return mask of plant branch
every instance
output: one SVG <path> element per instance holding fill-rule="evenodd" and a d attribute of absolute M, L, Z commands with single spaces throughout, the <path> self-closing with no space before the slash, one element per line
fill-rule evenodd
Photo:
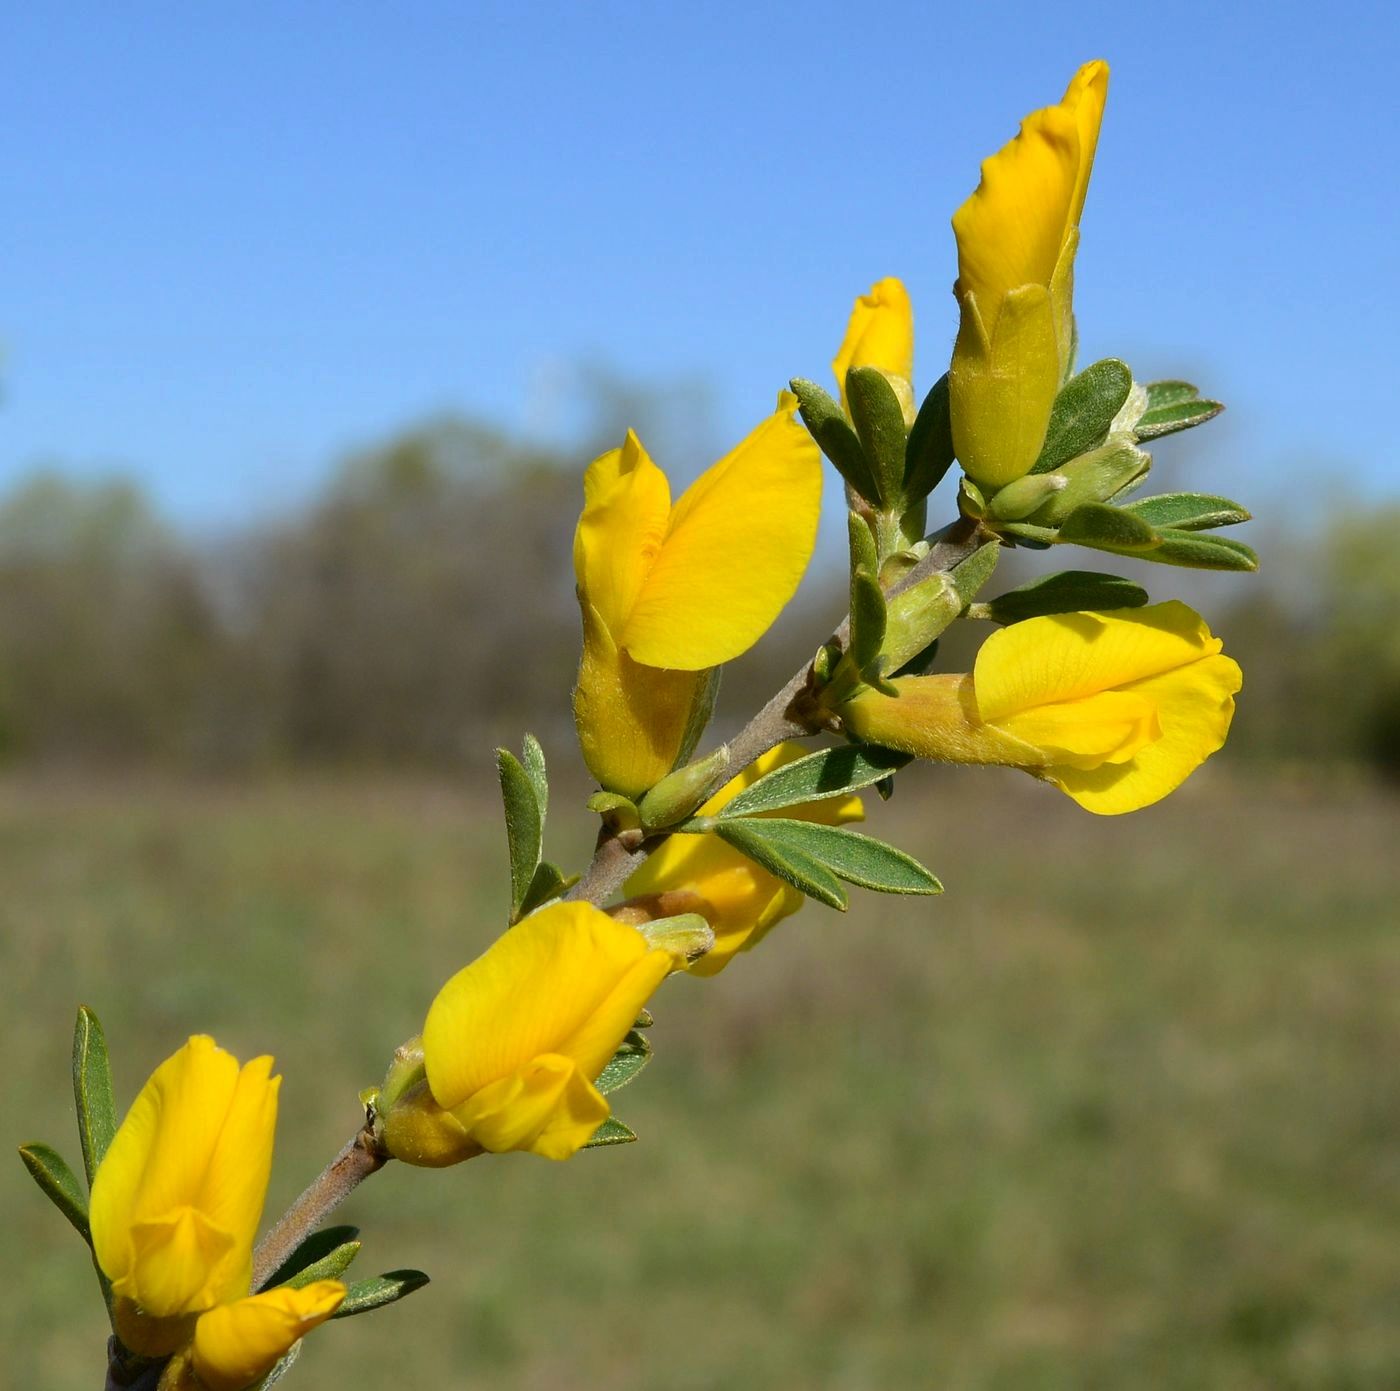
<path fill-rule="evenodd" d="M 252 1289 L 260 1289 L 325 1217 L 348 1196 L 359 1183 L 382 1167 L 390 1157 L 379 1145 L 367 1126 L 356 1134 L 262 1239 L 255 1250 Z"/>

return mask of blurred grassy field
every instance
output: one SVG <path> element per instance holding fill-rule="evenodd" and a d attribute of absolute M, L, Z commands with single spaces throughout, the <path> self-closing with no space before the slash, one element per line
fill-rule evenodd
<path fill-rule="evenodd" d="M 420 1265 L 435 1281 L 406 1305 L 317 1334 L 290 1385 L 679 1391 L 901 1388 L 1329 1388 L 1400 1387 L 1400 803 L 1355 790 L 1232 783 L 1212 771 L 1158 810 L 1103 822 L 1016 775 L 926 777 L 874 818 L 946 879 L 941 901 L 858 900 L 848 918 L 813 907 L 713 982 L 672 981 L 657 1002 L 656 1063 L 616 1106 L 643 1142 L 556 1165 L 519 1155 L 432 1174 L 390 1165 L 346 1205 L 368 1238 L 357 1272 Z M 362 781 L 203 787 L 0 783 L 0 934 L 6 1144 L 43 1137 L 77 1160 L 66 1074 L 72 1009 L 82 999 L 105 1019 L 123 1101 L 190 1030 L 208 1030 L 240 1054 L 272 1050 L 286 1076 L 272 1205 L 283 1206 L 357 1124 L 356 1090 L 377 1078 L 393 1044 L 415 1031 L 435 987 L 495 935 L 505 857 L 494 809 L 445 786 Z M 82 1248 L 13 1158 L 0 1167 L 6 1246 L 15 1263 L 0 1311 L 11 1385 L 94 1391 L 102 1375 L 103 1317 Z M 589 834 L 582 818 L 553 830 L 556 856 L 582 858 Z"/>

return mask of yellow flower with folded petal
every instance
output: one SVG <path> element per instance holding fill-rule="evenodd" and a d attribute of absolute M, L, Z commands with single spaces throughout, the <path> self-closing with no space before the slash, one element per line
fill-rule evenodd
<path fill-rule="evenodd" d="M 248 1293 L 253 1245 L 269 1178 L 280 1078 L 271 1076 L 271 1057 L 259 1057 L 243 1066 L 207 1036 L 195 1036 L 155 1070 L 123 1121 L 94 1177 L 91 1199 L 91 1229 L 96 1260 L 112 1285 L 118 1334 L 131 1350 L 151 1356 L 171 1352 L 187 1338 L 193 1315 Z"/>
<path fill-rule="evenodd" d="M 1044 442 L 1054 399 L 1070 367 L 1074 333 L 1072 307 L 1073 269 L 1080 221 L 1107 92 L 1109 69 L 1097 60 L 1079 69 L 1059 104 L 1028 115 L 1016 137 L 983 164 L 980 185 L 953 217 L 960 266 L 955 291 L 962 313 L 948 382 L 955 452 L 968 476 L 980 485 L 995 489 L 1028 473 Z"/>
<path fill-rule="evenodd" d="M 435 1167 L 455 1163 L 485 1151 L 524 1150 L 554 1159 L 566 1159 L 586 1143 L 609 1114 L 609 1105 L 593 1084 L 663 977 L 683 964 L 668 951 L 651 947 L 641 934 L 586 903 L 559 903 L 526 918 L 447 982 L 429 1009 L 421 1040 L 422 1078 L 386 1086 L 382 1101 L 385 1143 L 390 1152 L 410 1163 Z"/>
<path fill-rule="evenodd" d="M 864 689 L 839 711 L 847 729 L 862 739 L 942 762 L 1013 765 L 1056 785 L 1088 811 L 1113 815 L 1146 807 L 1170 793 L 1225 742 L 1241 680 L 1240 670 L 1195 611 L 1175 601 L 1146 608 L 1037 617 L 992 634 L 979 651 L 972 674 L 897 678 L 895 697 Z"/>
<path fill-rule="evenodd" d="M 844 339 L 832 365 L 841 395 L 842 407 L 846 407 L 846 376 L 852 368 L 874 367 L 883 373 L 896 391 L 908 422 L 912 423 L 915 407 L 912 384 L 914 346 L 912 305 L 903 283 L 895 277 L 885 277 L 873 285 L 868 293 L 856 299 Z"/>
<path fill-rule="evenodd" d="M 707 716 L 714 669 L 748 649 L 763 635 L 797 588 L 813 549 L 820 505 L 821 467 L 817 446 L 795 418 L 796 398 L 784 392 L 776 412 L 693 484 L 673 506 L 668 481 L 631 432 L 623 446 L 596 459 L 584 475 L 585 504 L 574 539 L 574 559 L 583 624 L 583 654 L 573 703 L 584 760 L 604 788 L 630 796 L 639 796 L 687 756 Z"/>
<path fill-rule="evenodd" d="M 714 835 L 674 833 L 668 838 L 627 881 L 624 892 L 632 899 L 674 894 L 689 896 L 684 911 L 701 912 L 715 933 L 715 946 L 687 968 L 692 975 L 709 976 L 718 973 L 739 951 L 751 949 L 776 923 L 796 912 L 805 903 L 805 897 Z M 700 808 L 696 815 L 713 816 L 736 795 L 769 772 L 801 757 L 809 751 L 790 741 L 770 750 L 728 783 Z M 861 798 L 849 794 L 787 808 L 772 814 L 835 826 L 864 819 Z"/>
<path fill-rule="evenodd" d="M 205 1391 L 241 1391 L 261 1379 L 302 1336 L 332 1316 L 346 1296 L 346 1285 L 336 1280 L 317 1281 L 298 1289 L 284 1286 L 222 1305 L 202 1315 L 196 1325 L 192 1348 L 192 1366 Z"/>

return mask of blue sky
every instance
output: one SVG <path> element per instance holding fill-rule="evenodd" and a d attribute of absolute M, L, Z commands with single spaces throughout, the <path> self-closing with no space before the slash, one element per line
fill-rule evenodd
<path fill-rule="evenodd" d="M 1232 406 L 1203 444 L 1235 490 L 1256 497 L 1316 466 L 1370 496 L 1400 488 L 1391 450 L 1400 302 L 1400 182 L 1395 175 L 1400 22 L 1383 6 L 882 5 L 362 4 L 301 2 L 287 5 L 9 5 L 0 26 L 0 98 L 9 207 L 0 276 L 0 488 L 46 460 L 88 475 L 119 468 L 143 479 L 173 516 L 199 527 L 234 523 L 305 497 L 341 451 L 437 411 L 464 409 L 548 441 L 570 435 L 570 378 L 588 362 L 643 380 L 706 382 L 716 450 L 755 423 L 789 375 L 825 376 L 853 296 L 882 274 L 901 274 L 916 299 L 921 384 L 942 372 L 954 333 L 952 212 L 1025 111 L 1056 99 L 1079 61 L 1106 56 L 1115 72 L 1083 233 L 1076 297 L 1085 356 L 1125 355 L 1141 376 L 1188 375 Z"/>

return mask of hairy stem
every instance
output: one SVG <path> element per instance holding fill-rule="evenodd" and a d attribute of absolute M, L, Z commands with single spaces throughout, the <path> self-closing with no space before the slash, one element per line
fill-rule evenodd
<path fill-rule="evenodd" d="M 369 1129 L 365 1128 L 356 1134 L 262 1239 L 254 1253 L 253 1290 L 260 1289 L 323 1219 L 348 1196 L 359 1183 L 382 1167 L 390 1157 L 379 1145 Z"/>

